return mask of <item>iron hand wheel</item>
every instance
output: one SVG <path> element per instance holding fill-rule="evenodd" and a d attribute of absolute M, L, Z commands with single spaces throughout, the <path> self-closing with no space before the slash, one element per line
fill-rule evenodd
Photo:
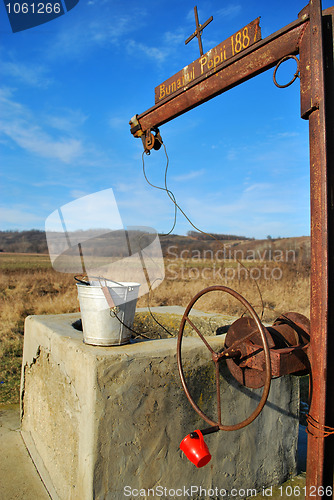
<path fill-rule="evenodd" d="M 177 345 L 177 363 L 182 385 L 186 395 L 190 403 L 194 409 L 207 423 L 224 431 L 231 431 L 240 429 L 248 425 L 255 420 L 262 410 L 267 400 L 270 388 L 271 380 L 271 368 L 270 353 L 264 328 L 256 312 L 246 299 L 237 292 L 225 286 L 219 285 L 215 285 L 204 289 L 195 295 L 185 310 L 180 326 Z M 257 328 L 253 333 L 260 332 L 261 340 L 263 345 L 265 361 L 265 379 L 264 386 L 261 398 L 257 406 L 248 418 L 236 424 L 230 425 L 226 425 L 222 424 L 221 419 L 220 387 L 219 376 L 219 361 L 233 356 L 237 351 L 237 346 L 241 344 L 245 339 L 238 340 L 228 348 L 225 349 L 221 352 L 216 353 L 198 329 L 189 318 L 189 314 L 192 308 L 199 298 L 212 291 L 221 291 L 230 294 L 242 303 L 255 321 Z M 204 414 L 194 401 L 190 393 L 186 383 L 182 365 L 181 348 L 184 329 L 186 322 L 195 330 L 205 345 L 211 353 L 215 366 L 216 376 L 217 406 L 218 422 L 214 421 Z"/>

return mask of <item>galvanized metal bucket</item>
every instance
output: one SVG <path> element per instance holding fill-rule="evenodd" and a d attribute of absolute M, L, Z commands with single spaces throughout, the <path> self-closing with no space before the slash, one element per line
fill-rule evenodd
<path fill-rule="evenodd" d="M 86 285 L 81 283 L 77 283 L 78 295 L 80 306 L 83 331 L 83 339 L 85 343 L 98 346 L 112 346 L 126 344 L 130 342 L 131 334 L 130 328 L 132 328 L 133 324 L 139 288 L 140 284 L 136 283 L 117 283 L 107 280 L 103 280 L 104 292 L 100 281 L 91 281 L 90 285 Z M 107 289 L 112 301 L 114 307 L 111 308 L 105 295 Z"/>

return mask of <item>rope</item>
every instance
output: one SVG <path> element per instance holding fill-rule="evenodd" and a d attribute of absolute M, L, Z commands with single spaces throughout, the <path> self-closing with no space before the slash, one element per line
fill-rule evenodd
<path fill-rule="evenodd" d="M 317 438 L 324 438 L 334 434 L 334 428 L 332 427 L 321 424 L 313 417 L 309 414 L 307 414 L 306 417 L 307 422 L 308 426 L 306 428 L 306 432 L 311 435 Z"/>

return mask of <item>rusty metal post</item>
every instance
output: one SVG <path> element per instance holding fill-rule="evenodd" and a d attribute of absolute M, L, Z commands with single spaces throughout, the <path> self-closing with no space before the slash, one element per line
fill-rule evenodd
<path fill-rule="evenodd" d="M 309 118 L 310 164 L 311 204 L 311 371 L 311 398 L 310 415 L 317 424 L 319 431 L 308 435 L 306 498 L 315 499 L 332 497 L 333 481 L 334 435 L 325 437 L 324 426 L 334 426 L 332 393 L 334 385 L 334 349 L 334 282 L 333 250 L 334 240 L 333 213 L 334 195 L 333 170 L 333 144 L 334 140 L 333 127 L 334 112 L 333 99 L 333 54 L 332 23 L 326 17 L 322 18 L 321 0 L 311 0 L 309 6 L 310 26 L 309 30 L 310 82 L 308 99 L 309 107 L 305 116 Z"/>

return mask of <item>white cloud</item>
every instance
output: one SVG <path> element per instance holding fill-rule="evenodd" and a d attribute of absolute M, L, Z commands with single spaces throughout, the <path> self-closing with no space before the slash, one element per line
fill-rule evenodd
<path fill-rule="evenodd" d="M 183 175 L 173 176 L 172 179 L 173 181 L 182 182 L 188 181 L 201 176 L 205 174 L 205 169 L 201 169 L 201 170 L 192 171 L 184 174 Z"/>
<path fill-rule="evenodd" d="M 65 22 L 64 26 L 50 42 L 48 49 L 48 56 L 53 59 L 68 58 L 84 59 L 91 52 L 97 47 L 101 47 L 105 48 L 111 45 L 119 47 L 120 45 L 125 46 L 127 42 L 126 38 L 140 27 L 146 15 L 144 10 L 140 8 L 132 8 L 118 13 L 112 2 L 103 2 L 103 8 L 100 8 L 102 2 L 99 0 L 99 7 L 95 6 L 95 3 L 91 1 L 88 5 L 94 5 L 95 7 L 94 15 L 90 15 L 89 19 L 78 17 L 72 20 L 71 29 Z"/>
<path fill-rule="evenodd" d="M 127 128 L 128 131 L 129 127 L 128 123 L 126 119 L 124 119 L 124 116 L 120 117 L 114 117 L 116 116 L 109 118 L 109 126 L 114 129 L 122 129 Z"/>
<path fill-rule="evenodd" d="M 275 188 L 276 187 L 269 183 L 255 183 L 245 188 L 244 193 L 247 193 L 253 191 L 258 191 L 256 192 L 269 190 L 271 189 L 274 190 Z"/>
<path fill-rule="evenodd" d="M 170 54 L 178 55 L 177 48 L 183 45 L 186 35 L 183 26 L 171 31 L 169 30 L 158 34 L 158 39 L 148 44 L 147 40 L 153 37 L 147 37 L 147 22 L 150 18 L 150 12 L 141 3 L 139 7 L 124 8 L 125 3 L 121 6 L 114 6 L 113 2 L 90 0 L 87 6 L 94 6 L 94 14 L 88 14 L 88 18 L 77 17 L 72 23 L 70 30 L 67 23 L 57 32 L 56 36 L 51 39 L 44 56 L 51 59 L 69 58 L 79 60 L 83 60 L 95 50 L 110 48 L 120 51 L 117 57 L 125 54 L 136 55 L 140 54 L 159 63 L 164 63 Z M 111 64 L 118 60 L 111 57 Z"/>
<path fill-rule="evenodd" d="M 160 231 L 168 231 L 172 225 L 174 216 L 174 206 L 166 193 L 149 187 L 142 178 L 138 177 L 133 180 L 133 182 L 125 183 L 119 182 L 113 186 L 116 199 L 124 225 L 129 226 L 139 225 L 153 227 Z"/>
<path fill-rule="evenodd" d="M 40 118 L 27 107 L 14 100 L 10 89 L 0 89 L 0 137 L 9 139 L 21 148 L 33 154 L 43 158 L 55 159 L 63 163 L 68 164 L 74 162 L 87 165 L 92 164 L 101 163 L 102 155 L 87 144 L 84 139 L 78 138 L 78 132 L 73 131 L 73 123 L 78 127 L 80 123 L 84 122 L 85 118 L 80 112 L 68 111 L 67 117 L 48 116 Z M 56 134 L 50 125 L 57 127 L 62 132 Z"/>
<path fill-rule="evenodd" d="M 161 35 L 155 45 L 149 45 L 134 39 L 126 40 L 127 53 L 132 54 L 140 52 L 144 54 L 146 58 L 153 59 L 159 64 L 164 63 L 171 55 L 175 59 L 179 52 L 179 48 L 183 46 L 186 36 L 184 28 L 178 27 L 173 32 L 167 31 Z"/>
<path fill-rule="evenodd" d="M 237 3 L 232 5 L 232 3 L 224 7 L 214 12 L 214 13 L 207 11 L 203 12 L 199 7 L 198 12 L 199 20 L 200 24 L 204 24 L 207 19 L 212 15 L 213 15 L 214 20 L 218 18 L 225 18 L 231 19 L 239 15 L 242 9 L 241 5 Z M 194 24 L 194 32 L 195 30 L 195 23 L 194 8 L 188 11 L 186 18 L 187 22 Z"/>
<path fill-rule="evenodd" d="M 36 182 L 32 181 L 30 183 L 31 186 L 37 188 L 43 188 L 58 187 L 67 188 L 69 189 L 73 187 L 73 183 L 76 175 L 74 172 L 72 180 L 70 176 L 65 177 L 67 178 L 66 179 L 62 178 L 58 179 L 46 180 Z"/>
<path fill-rule="evenodd" d="M 83 154 L 83 146 L 81 141 L 75 139 L 62 137 L 58 139 L 52 137 L 41 129 L 38 125 L 30 124 L 27 120 L 14 118 L 11 122 L 5 121 L 0 121 L 0 131 L 22 148 L 29 152 L 45 158 L 52 158 L 57 159 L 65 163 L 70 163 Z"/>
<path fill-rule="evenodd" d="M 163 38 L 164 44 L 169 45 L 177 46 L 181 46 L 184 44 L 186 36 L 185 33 L 184 29 L 180 28 L 177 28 L 175 32 L 171 32 L 169 31 L 164 34 Z"/>
<path fill-rule="evenodd" d="M 76 199 L 88 196 L 88 195 L 92 193 L 90 193 L 82 190 L 71 190 L 70 192 L 70 196 L 75 199 Z"/>
<path fill-rule="evenodd" d="M 293 235 L 300 232 L 299 222 L 300 216 L 305 214 L 305 199 L 307 195 L 302 188 L 298 189 L 297 181 L 288 186 L 284 184 L 255 183 L 237 192 L 233 189 L 234 197 L 227 188 L 215 193 L 205 193 L 201 196 L 184 196 L 179 198 L 176 192 L 177 198 L 182 208 L 196 226 L 205 231 L 221 232 L 258 237 L 264 237 L 268 234 L 284 236 L 288 234 Z M 307 234 L 307 221 L 304 230 Z"/>
<path fill-rule="evenodd" d="M 21 62 L 5 61 L 1 61 L 2 75 L 4 76 L 8 76 L 21 83 L 34 87 L 41 88 L 45 88 L 49 86 L 53 83 L 53 79 L 48 75 L 48 71 L 46 67 L 41 65 L 31 63 L 27 65 Z"/>
<path fill-rule="evenodd" d="M 240 13 L 242 9 L 242 8 L 240 4 L 229 4 L 229 5 L 217 11 L 217 12 L 214 17 L 221 17 L 231 19 L 237 17 Z"/>
<path fill-rule="evenodd" d="M 31 208 L 23 205 L 15 205 L 10 208 L 4 206 L 0 207 L 0 221 L 1 229 L 3 230 L 8 228 L 23 229 L 35 227 L 40 227 L 44 222 L 44 217 L 35 213 L 31 212 Z"/>
<path fill-rule="evenodd" d="M 144 54 L 146 58 L 153 59 L 159 63 L 163 63 L 167 58 L 170 52 L 170 47 L 165 47 L 159 48 L 147 45 L 143 43 L 139 42 L 135 40 L 129 40 L 126 45 L 127 51 L 130 55 L 131 54 L 140 52 Z"/>
<path fill-rule="evenodd" d="M 227 153 L 227 160 L 232 161 L 236 160 L 238 155 L 237 154 L 236 150 L 234 149 L 230 149 Z"/>
<path fill-rule="evenodd" d="M 62 110 L 58 110 L 58 112 L 61 111 L 61 114 L 53 115 L 49 115 L 46 120 L 50 126 L 59 130 L 65 132 L 72 134 L 81 126 L 85 123 L 88 117 L 79 110 L 64 109 Z"/>
<path fill-rule="evenodd" d="M 280 133 L 277 133 L 277 135 L 272 137 L 276 138 L 274 137 L 281 138 L 293 138 L 298 137 L 301 135 L 297 132 L 284 132 Z"/>

